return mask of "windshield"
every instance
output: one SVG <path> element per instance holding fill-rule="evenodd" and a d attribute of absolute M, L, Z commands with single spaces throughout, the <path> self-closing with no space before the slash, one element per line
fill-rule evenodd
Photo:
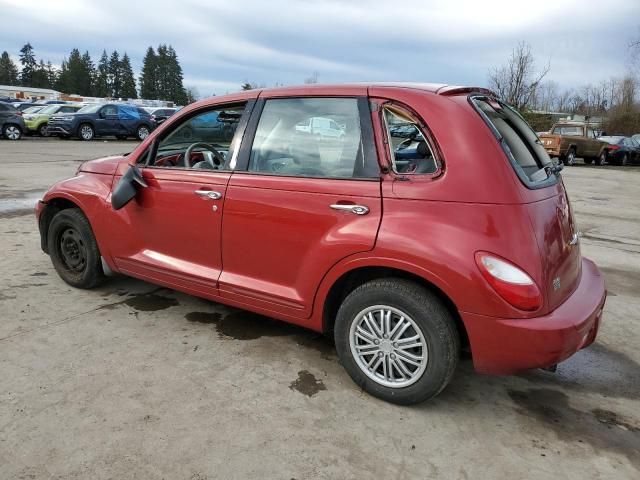
<path fill-rule="evenodd" d="M 81 108 L 77 113 L 95 113 L 104 105 L 98 104 L 96 105 L 88 105 Z"/>
<path fill-rule="evenodd" d="M 59 109 L 59 105 L 53 105 L 42 108 L 40 111 L 40 113 L 45 114 L 50 114 L 54 113 Z"/>

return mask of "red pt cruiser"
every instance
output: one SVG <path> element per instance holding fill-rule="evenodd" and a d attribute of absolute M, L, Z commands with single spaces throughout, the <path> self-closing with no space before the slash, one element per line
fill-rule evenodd
<path fill-rule="evenodd" d="M 371 394 L 398 404 L 418 403 L 439 393 L 452 378 L 462 348 L 469 348 L 477 372 L 501 374 L 554 365 L 595 341 L 606 296 L 604 281 L 595 264 L 581 256 L 578 233 L 558 166 L 552 164 L 537 136 L 517 113 L 488 90 L 428 84 L 374 84 L 366 85 L 312 86 L 251 91 L 199 101 L 174 115 L 129 154 L 85 162 L 74 177 L 54 185 L 36 207 L 43 247 L 62 279 L 75 287 L 92 288 L 113 271 L 226 304 L 243 308 L 332 335 L 341 361 L 354 382 Z"/>

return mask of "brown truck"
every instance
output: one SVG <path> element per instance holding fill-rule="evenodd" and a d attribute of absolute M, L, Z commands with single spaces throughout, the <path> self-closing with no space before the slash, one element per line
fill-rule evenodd
<path fill-rule="evenodd" d="M 550 157 L 559 157 L 565 165 L 573 165 L 576 158 L 581 157 L 586 164 L 591 164 L 595 161 L 596 166 L 604 164 L 607 158 L 609 144 L 603 141 L 597 140 L 594 130 L 589 126 L 582 123 L 568 122 L 557 122 L 548 133 L 539 136 L 542 144 Z"/>

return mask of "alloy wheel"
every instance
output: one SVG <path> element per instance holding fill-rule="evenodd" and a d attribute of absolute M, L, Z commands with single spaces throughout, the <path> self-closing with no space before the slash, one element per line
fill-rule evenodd
<path fill-rule="evenodd" d="M 81 135 L 84 140 L 90 140 L 92 139 L 94 134 L 93 131 L 92 127 L 88 125 L 83 125 L 81 128 Z"/>
<path fill-rule="evenodd" d="M 16 140 L 20 139 L 21 135 L 21 132 L 19 128 L 13 125 L 10 125 L 6 127 L 5 132 L 5 136 L 10 140 Z"/>
<path fill-rule="evenodd" d="M 139 140 L 143 140 L 147 138 L 149 134 L 149 131 L 147 127 L 139 127 L 138 130 L 137 135 L 139 139 Z"/>
<path fill-rule="evenodd" d="M 419 326 L 409 315 L 394 307 L 383 305 L 376 305 L 367 308 L 358 313 L 351 325 L 349 339 L 351 352 L 359 368 L 371 379 L 377 383 L 386 387 L 397 388 L 409 386 L 419 380 L 426 368 L 428 360 L 428 352 L 426 340 Z"/>

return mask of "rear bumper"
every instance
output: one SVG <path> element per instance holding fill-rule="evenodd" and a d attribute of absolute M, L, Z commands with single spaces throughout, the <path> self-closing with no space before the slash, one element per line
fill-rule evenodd
<path fill-rule="evenodd" d="M 548 155 L 552 157 L 556 157 L 560 156 L 560 152 L 559 148 L 546 148 L 545 146 L 545 149 Z"/>
<path fill-rule="evenodd" d="M 479 373 L 500 374 L 510 374 L 529 369 L 549 367 L 566 359 L 579 350 L 594 342 L 601 321 L 606 295 L 604 280 L 594 262 L 583 258 L 581 279 L 576 291 L 557 309 L 545 316 L 528 319 L 505 319 L 460 312 L 468 334 L 475 368 Z"/>

